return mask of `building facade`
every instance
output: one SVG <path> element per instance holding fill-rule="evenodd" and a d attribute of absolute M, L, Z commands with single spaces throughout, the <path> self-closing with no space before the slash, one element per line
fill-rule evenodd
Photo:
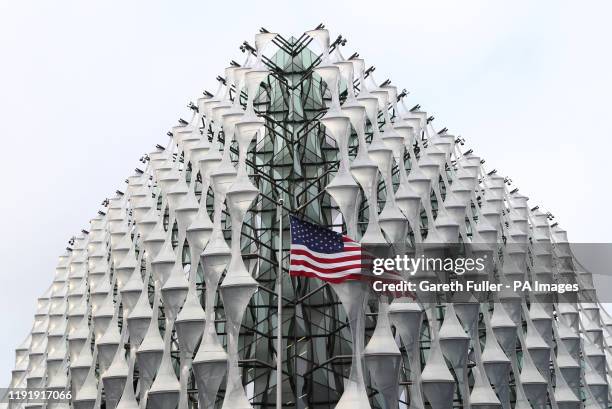
<path fill-rule="evenodd" d="M 328 31 L 321 26 L 295 39 L 261 30 L 253 45 L 244 42 L 245 63 L 226 67 L 215 95 L 207 92 L 191 106 L 192 118 L 172 128 L 168 144 L 142 157 L 144 170 L 137 169 L 59 259 L 51 287 L 40 298 L 31 333 L 18 349 L 10 387 L 70 392 L 70 399 L 58 402 L 12 401 L 8 407 L 141 408 L 263 408 L 277 405 L 277 358 L 281 359 L 283 408 L 428 408 L 608 408 L 610 318 L 597 301 L 592 278 L 573 258 L 566 234 L 548 214 L 528 205 L 528 199 L 466 146 L 463 139 L 434 128 L 433 118 L 388 81 L 376 83 L 372 68 L 356 54 L 347 59 L 342 55 L 343 37 L 331 42 Z M 359 280 L 330 284 L 316 279 L 290 276 L 290 215 L 342 232 L 366 245 L 387 245 L 396 254 L 429 255 L 455 245 L 488 250 L 492 256 L 479 278 L 502 283 L 516 281 L 578 285 L 579 291 L 562 296 L 543 291 L 503 291 L 484 299 L 433 293 L 426 297 L 393 297 L 377 294 Z M 428 277 L 437 282 L 453 281 L 456 277 L 433 271 Z"/>

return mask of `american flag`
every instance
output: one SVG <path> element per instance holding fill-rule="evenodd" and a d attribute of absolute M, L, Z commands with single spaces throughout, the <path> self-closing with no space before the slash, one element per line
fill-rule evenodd
<path fill-rule="evenodd" d="M 347 236 L 340 233 L 299 219 L 290 215 L 291 240 L 290 259 L 290 275 L 297 276 L 315 277 L 328 282 L 337 283 L 347 280 L 360 279 L 366 274 L 361 268 L 366 266 L 363 262 L 361 245 Z"/>

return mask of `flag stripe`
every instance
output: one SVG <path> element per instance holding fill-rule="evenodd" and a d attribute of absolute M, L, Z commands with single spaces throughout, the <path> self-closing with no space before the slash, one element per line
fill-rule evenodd
<path fill-rule="evenodd" d="M 292 270 L 289 275 L 296 276 L 301 276 L 305 277 L 318 278 L 331 283 L 339 283 L 343 282 L 347 280 L 353 280 L 360 279 L 361 274 L 350 274 L 339 277 L 330 277 L 309 271 L 304 271 Z"/>
<path fill-rule="evenodd" d="M 329 257 L 325 257 L 314 253 L 307 250 L 299 249 L 291 249 L 290 254 L 293 256 L 306 256 L 315 261 L 323 263 L 327 263 L 332 261 L 338 263 L 352 261 L 361 261 L 361 254 L 354 254 L 341 256 Z"/>
<path fill-rule="evenodd" d="M 360 255 L 363 253 L 359 250 L 343 251 L 340 253 L 328 253 L 318 252 L 308 248 L 308 247 L 301 245 L 292 245 L 290 250 L 299 250 L 307 252 L 318 257 L 333 260 L 337 259 L 340 256 L 347 256 Z"/>
<path fill-rule="evenodd" d="M 309 259 L 296 259 L 292 258 L 290 264 L 292 266 L 305 266 L 324 274 L 329 274 L 346 271 L 347 270 L 357 270 L 361 271 L 362 265 L 359 263 L 343 264 L 345 263 L 333 264 L 328 264 L 318 263 L 314 261 L 310 261 Z"/>
<path fill-rule="evenodd" d="M 347 276 L 357 274 L 361 275 L 361 270 L 358 268 L 348 269 L 344 271 L 332 273 L 321 273 L 321 271 L 306 265 L 302 266 L 303 265 L 294 265 L 292 271 L 307 272 L 313 273 L 323 277 L 334 278 L 338 278 Z"/>

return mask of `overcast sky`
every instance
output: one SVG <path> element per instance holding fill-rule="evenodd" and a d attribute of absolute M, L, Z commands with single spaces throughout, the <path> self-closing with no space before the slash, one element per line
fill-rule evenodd
<path fill-rule="evenodd" d="M 158 143 L 167 144 L 166 133 L 180 116 L 188 118 L 187 103 L 197 98 L 204 89 L 216 90 L 216 78 L 231 59 L 244 60 L 238 46 L 261 28 L 297 36 L 323 21 L 335 37 L 339 32 L 348 39 L 345 56 L 357 50 L 367 63 L 376 65 L 376 80 L 391 79 L 396 86 L 410 90 L 409 105 L 418 103 L 436 117 L 435 124 L 465 137 L 471 147 L 501 174 L 509 176 L 532 203 L 551 211 L 569 233 L 570 241 L 610 243 L 610 147 L 609 115 L 612 81 L 610 2 L 514 1 L 372 1 L 372 6 L 358 1 L 261 1 L 55 1 L 0 0 L 0 134 L 2 141 L 0 212 L 2 223 L 0 246 L 0 386 L 9 384 L 15 349 L 31 328 L 36 300 L 50 284 L 58 257 L 72 235 L 87 227 L 103 199 L 113 193 L 139 163 L 138 158 Z"/>

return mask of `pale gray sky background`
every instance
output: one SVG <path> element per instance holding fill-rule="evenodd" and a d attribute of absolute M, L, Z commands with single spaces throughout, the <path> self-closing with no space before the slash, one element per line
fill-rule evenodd
<path fill-rule="evenodd" d="M 0 135 L 2 139 L 0 214 L 2 222 L 0 247 L 0 386 L 9 384 L 15 349 L 31 328 L 36 300 L 51 282 L 57 258 L 72 235 L 87 227 L 103 199 L 124 186 L 123 181 L 139 163 L 138 158 L 158 143 L 167 143 L 166 132 L 180 116 L 189 117 L 185 105 L 199 96 L 204 88 L 215 90 L 215 78 L 232 59 L 243 61 L 238 46 L 262 27 L 290 36 L 325 22 L 334 37 L 341 32 L 348 40 L 344 55 L 358 51 L 368 64 L 376 64 L 376 79 L 391 78 L 394 84 L 411 92 L 408 103 L 419 103 L 436 118 L 437 127 L 447 126 L 453 134 L 461 134 L 487 163 L 512 179 L 532 199 L 530 203 L 552 211 L 574 242 L 610 242 L 610 162 L 611 134 L 608 120 L 612 93 L 611 2 L 581 1 L 373 1 L 371 5 L 358 1 L 94 1 L 0 0 Z"/>

